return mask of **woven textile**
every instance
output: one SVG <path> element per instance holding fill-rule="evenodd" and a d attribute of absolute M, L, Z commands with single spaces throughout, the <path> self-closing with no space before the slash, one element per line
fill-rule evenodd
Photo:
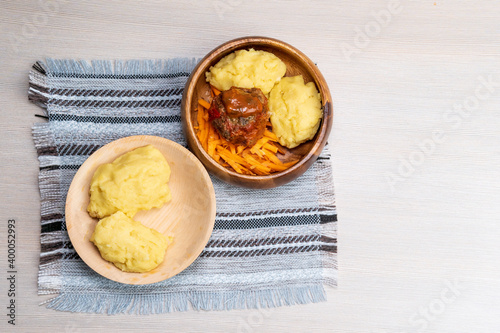
<path fill-rule="evenodd" d="M 196 62 L 190 59 L 127 61 L 82 61 L 49 59 L 35 64 L 30 74 L 29 98 L 45 110 L 48 122 L 36 123 L 32 130 L 40 166 L 39 181 L 41 200 L 41 249 L 38 284 L 39 294 L 55 294 L 46 306 L 62 311 L 107 313 L 111 314 L 127 312 L 146 314 L 196 309 L 213 310 L 226 310 L 240 308 L 271 307 L 322 301 L 326 300 L 325 285 L 337 286 L 337 254 L 336 217 L 330 159 L 327 149 L 304 175 L 289 184 L 270 190 L 250 190 L 229 185 L 212 177 L 217 201 L 217 214 L 213 233 L 206 247 L 198 259 L 187 269 L 173 278 L 155 284 L 139 286 L 126 285 L 109 280 L 97 274 L 84 263 L 73 249 L 65 228 L 64 209 L 67 192 L 73 177 L 81 164 L 98 148 L 118 138 L 134 135 L 152 135 L 161 136 L 187 146 L 180 124 L 180 105 L 184 85 Z"/>

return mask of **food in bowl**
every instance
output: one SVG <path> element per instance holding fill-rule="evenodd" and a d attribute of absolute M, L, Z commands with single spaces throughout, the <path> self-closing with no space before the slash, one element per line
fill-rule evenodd
<path fill-rule="evenodd" d="M 103 259 L 111 262 L 122 271 L 129 272 L 147 272 L 155 268 L 163 262 L 167 245 L 171 240 L 155 230 L 144 226 L 140 222 L 133 220 L 133 216 L 140 210 L 148 210 L 152 208 L 159 207 L 172 199 L 168 183 L 171 171 L 167 161 L 161 152 L 152 145 L 147 145 L 128 152 L 116 158 L 113 162 L 100 165 L 93 175 L 90 187 L 90 200 L 87 210 L 91 217 L 100 218 L 90 239 L 98 249 Z"/>
<path fill-rule="evenodd" d="M 269 109 L 271 113 L 271 119 L 272 129 L 278 138 L 280 144 L 289 148 L 294 148 L 303 143 L 313 138 L 318 130 L 322 116 L 321 97 L 313 82 L 305 84 L 302 75 L 291 77 L 283 77 L 273 88 L 270 93 L 269 102 Z"/>
<path fill-rule="evenodd" d="M 232 87 L 228 90 L 226 90 L 214 97 L 208 110 L 210 122 L 222 137 L 233 144 L 247 146 L 253 146 L 264 134 L 266 128 L 266 124 L 269 119 L 269 114 L 267 105 L 268 101 L 260 89 L 256 88 L 244 88 Z"/>
<path fill-rule="evenodd" d="M 172 199 L 168 183 L 170 176 L 170 168 L 162 153 L 151 145 L 147 145 L 133 150 L 119 157 L 111 163 L 100 165 L 93 176 L 90 187 L 90 201 L 87 209 L 91 217 L 98 218 L 103 218 L 119 211 L 132 218 L 139 210 L 148 210 L 155 207 L 159 207 Z"/>
<path fill-rule="evenodd" d="M 248 50 L 239 50 L 229 54 L 223 58 L 213 66 L 209 70 L 206 74 L 206 80 L 213 86 L 221 91 L 227 90 L 234 86 L 244 88 L 259 88 L 267 96 L 276 83 L 286 74 L 286 66 L 284 62 L 272 53 L 252 48 Z"/>
<path fill-rule="evenodd" d="M 268 175 L 274 172 L 283 171 L 298 162 L 298 159 L 293 160 L 286 163 L 282 162 L 277 156 L 278 153 L 286 153 L 277 143 L 278 139 L 275 134 L 270 131 L 270 122 L 266 122 L 263 134 L 264 135 L 251 146 L 247 146 L 240 144 L 235 144 L 225 139 L 215 128 L 210 119 L 209 111 L 212 105 L 201 98 L 199 102 L 197 120 L 199 126 L 195 126 L 196 134 L 204 150 L 216 161 L 223 166 L 231 169 L 240 174 L 253 175 Z M 223 93 L 212 87 L 214 98 Z"/>
<path fill-rule="evenodd" d="M 121 211 L 119 211 L 111 215 L 100 220 L 97 225 L 90 239 L 91 242 L 95 244 L 101 254 L 102 258 L 112 263 L 122 271 L 139 273 L 151 271 L 158 266 L 164 261 L 165 252 L 172 239 L 171 237 L 167 237 L 155 230 L 147 227 L 129 217 Z"/>
<path fill-rule="evenodd" d="M 279 187 L 296 179 L 309 169 L 320 155 L 330 135 L 332 127 L 333 111 L 330 92 L 326 81 L 317 65 L 298 49 L 282 41 L 272 38 L 256 36 L 249 36 L 228 41 L 218 46 L 209 52 L 205 56 L 195 67 L 187 80 L 183 94 L 181 106 L 181 121 L 188 146 L 204 165 L 208 172 L 222 181 L 232 185 L 256 189 L 265 189 Z M 204 126 L 199 126 L 198 113 L 200 98 L 209 107 L 213 97 L 211 93 L 211 85 L 207 83 L 206 74 L 221 59 L 235 51 L 250 48 L 269 52 L 277 56 L 287 67 L 285 75 L 290 76 L 303 75 L 304 82 L 314 82 L 321 95 L 321 100 L 323 116 L 317 132 L 313 139 L 303 143 L 292 149 L 286 148 L 275 142 L 270 142 L 282 150 L 274 155 L 284 163 L 298 160 L 296 164 L 282 171 L 276 172 L 263 176 L 255 176 L 248 174 L 240 174 L 234 171 L 228 164 L 224 165 L 216 160 L 207 150 L 207 143 L 199 139 L 199 132 L 204 132 Z M 272 127 L 270 123 L 266 127 L 272 134 Z"/>
<path fill-rule="evenodd" d="M 321 97 L 313 81 L 305 84 L 302 76 L 284 77 L 287 69 L 285 64 L 271 52 L 251 50 L 237 50 L 225 56 L 204 74 L 211 87 L 211 100 L 199 99 L 197 135 L 204 150 L 218 163 L 241 174 L 254 175 L 268 175 L 275 172 L 283 171 L 298 162 L 299 158 L 290 161 L 289 154 L 287 163 L 281 162 L 287 151 L 282 147 L 294 148 L 314 137 L 321 123 L 322 115 Z M 266 118 L 269 113 L 271 119 L 270 123 Z"/>

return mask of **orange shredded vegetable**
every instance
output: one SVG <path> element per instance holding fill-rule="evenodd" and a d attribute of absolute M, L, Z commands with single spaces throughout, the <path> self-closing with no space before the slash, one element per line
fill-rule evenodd
<path fill-rule="evenodd" d="M 210 86 L 211 88 L 212 93 L 216 96 L 217 96 L 222 92 L 220 91 L 216 88 L 214 86 Z"/>
<path fill-rule="evenodd" d="M 232 169 L 239 174 L 256 175 L 268 175 L 274 172 L 284 171 L 299 161 L 295 160 L 285 163 L 280 160 L 277 154 L 285 154 L 285 150 L 277 143 L 278 139 L 275 134 L 268 129 L 266 129 L 263 137 L 256 142 L 254 146 L 248 147 L 233 144 L 222 137 L 219 134 L 208 120 L 208 110 L 211 104 L 203 99 L 199 99 L 198 104 L 197 127 L 197 136 L 205 151 L 216 161 L 223 166 Z M 217 96 L 221 92 L 211 85 L 211 96 Z M 267 125 L 270 127 L 270 121 Z"/>
<path fill-rule="evenodd" d="M 198 103 L 206 109 L 209 109 L 210 107 L 210 103 L 202 99 L 199 99 Z"/>

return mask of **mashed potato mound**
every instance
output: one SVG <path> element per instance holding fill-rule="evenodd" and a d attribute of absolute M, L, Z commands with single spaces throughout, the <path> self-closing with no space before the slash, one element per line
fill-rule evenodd
<path fill-rule="evenodd" d="M 263 93 L 267 96 L 275 84 L 285 75 L 286 69 L 286 65 L 278 57 L 271 53 L 259 50 L 249 49 L 251 50 L 239 50 L 232 53 L 223 58 L 214 66 L 212 66 L 206 74 L 207 81 L 216 88 L 220 90 L 228 90 L 233 86 L 243 88 L 260 88 Z"/>
<path fill-rule="evenodd" d="M 280 144 L 289 148 L 293 148 L 304 142 L 312 139 L 317 131 L 322 117 L 321 97 L 313 82 L 305 84 L 302 75 L 291 77 L 285 77 L 271 90 L 268 104 L 271 115 L 272 130 L 278 138 Z"/>
<path fill-rule="evenodd" d="M 103 259 L 113 263 L 117 267 L 123 271 L 130 272 L 146 272 L 155 268 L 163 262 L 166 249 L 171 240 L 155 230 L 147 227 L 125 215 L 124 213 L 120 211 L 99 221 L 91 237 L 90 241 L 96 245 Z"/>
<path fill-rule="evenodd" d="M 140 210 L 147 210 L 158 207 L 171 200 L 171 195 L 168 183 L 170 176 L 170 168 L 162 153 L 151 145 L 138 148 L 119 157 L 113 162 L 99 166 L 93 176 L 90 187 L 90 201 L 87 209 L 91 217 L 102 218 L 121 211 L 131 218 Z"/>

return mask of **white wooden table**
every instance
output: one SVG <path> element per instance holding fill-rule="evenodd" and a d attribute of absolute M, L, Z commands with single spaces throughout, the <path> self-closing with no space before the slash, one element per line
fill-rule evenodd
<path fill-rule="evenodd" d="M 0 331 L 101 332 L 105 329 L 125 331 L 254 332 L 500 332 L 500 326 L 500 115 L 500 7 L 497 1 L 402 0 L 358 1 L 252 1 L 230 0 L 187 1 L 120 1 L 21 0 L 0 2 L 0 131 L 1 135 L 0 212 Z M 330 85 L 334 102 L 334 126 L 331 138 L 339 221 L 339 288 L 328 290 L 328 302 L 261 311 L 189 312 L 147 316 L 123 315 L 114 316 L 57 312 L 39 305 L 46 297 L 37 296 L 37 282 L 40 224 L 39 219 L 38 164 L 30 130 L 39 109 L 27 100 L 28 72 L 34 62 L 45 57 L 90 59 L 200 57 L 222 42 L 249 34 L 275 37 L 298 47 L 317 63 Z M 7 220 L 17 220 L 16 327 L 8 325 Z"/>

